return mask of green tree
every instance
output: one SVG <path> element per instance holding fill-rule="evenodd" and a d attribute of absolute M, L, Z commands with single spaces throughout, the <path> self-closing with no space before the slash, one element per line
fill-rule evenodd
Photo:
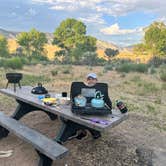
<path fill-rule="evenodd" d="M 82 41 L 82 37 L 85 35 L 86 31 L 86 26 L 81 22 L 75 19 L 74 19 L 69 18 L 61 22 L 60 26 L 55 30 L 54 35 L 54 39 L 53 43 L 56 44 L 62 48 L 68 49 L 67 50 L 75 47 L 75 45 L 81 41 Z"/>
<path fill-rule="evenodd" d="M 0 35 L 0 55 L 1 57 L 5 57 L 9 55 L 8 48 L 8 43 L 6 38 L 2 35 Z"/>
<path fill-rule="evenodd" d="M 119 50 L 118 49 L 106 48 L 105 51 L 104 51 L 109 60 L 111 60 L 111 58 L 117 55 L 118 53 L 119 55 Z"/>
<path fill-rule="evenodd" d="M 34 55 L 38 56 L 43 55 L 44 51 L 44 46 L 47 42 L 48 41 L 45 34 L 36 30 L 37 29 L 33 29 L 31 30 L 29 31 L 31 32 L 24 32 L 20 33 L 17 37 L 17 41 L 20 46 L 22 46 L 22 47 L 27 55 L 30 57 L 33 55 Z"/>
<path fill-rule="evenodd" d="M 54 39 L 53 44 L 55 44 L 62 48 L 63 51 L 60 51 L 55 54 L 60 56 L 61 53 L 66 53 L 61 55 L 63 56 L 65 61 L 71 63 L 78 63 L 83 57 L 85 52 L 95 52 L 96 50 L 96 38 L 89 36 L 86 35 L 86 26 L 81 22 L 75 19 L 67 18 L 69 19 L 64 20 L 56 30 L 55 29 L 54 35 Z"/>
<path fill-rule="evenodd" d="M 166 55 L 166 25 L 162 22 L 155 22 L 153 23 L 149 26 L 150 27 L 145 28 L 145 34 L 144 38 L 145 40 L 145 44 L 150 51 L 151 49 L 152 54 L 155 55 Z"/>
<path fill-rule="evenodd" d="M 91 36 L 85 36 L 81 39 L 83 40 L 79 42 L 81 43 L 77 43 L 75 48 L 71 49 L 71 54 L 70 54 L 72 57 L 72 61 L 75 62 L 80 61 L 80 60 L 85 58 L 87 56 L 85 56 L 86 54 L 84 53 L 89 52 L 95 53 L 96 49 L 96 38 L 95 38 Z M 97 54 L 95 54 L 96 56 L 97 58 Z M 94 55 L 93 53 L 92 55 Z"/>

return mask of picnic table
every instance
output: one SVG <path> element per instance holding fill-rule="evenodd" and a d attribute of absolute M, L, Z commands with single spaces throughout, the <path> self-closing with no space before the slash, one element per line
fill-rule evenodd
<path fill-rule="evenodd" d="M 40 111 L 44 112 L 49 116 L 51 120 L 55 120 L 59 117 L 66 119 L 67 123 L 64 123 L 62 120 L 61 126 L 58 132 L 59 133 L 55 133 L 55 138 L 52 140 L 61 143 L 62 143 L 68 140 L 68 137 L 70 137 L 70 130 L 72 129 L 72 123 L 77 124 L 78 124 L 78 128 L 83 129 L 94 129 L 101 132 L 106 131 L 111 128 L 117 125 L 126 119 L 129 116 L 126 114 L 118 114 L 113 109 L 113 113 L 108 115 L 102 116 L 82 116 L 72 113 L 70 104 L 64 104 L 52 106 L 45 105 L 38 97 L 38 95 L 34 94 L 31 93 L 32 87 L 30 86 L 22 86 L 21 88 L 17 88 L 15 92 L 12 88 L 2 89 L 0 89 L 1 93 L 11 97 L 15 98 L 18 104 L 18 105 L 15 111 L 11 116 L 10 118 L 11 118 L 18 121 L 20 119 L 27 114 L 34 111 Z M 0 135 L 0 139 L 7 136 L 9 132 L 9 126 L 7 131 L 2 126 L 1 128 Z M 99 119 L 101 120 L 109 122 L 105 124 L 99 123 L 97 123 L 91 120 L 95 118 Z M 56 94 L 50 93 L 52 97 L 56 96 L 54 95 Z M 69 133 L 69 134 L 66 135 L 66 133 Z M 1 126 L 2 124 L 3 123 L 0 123 Z M 0 116 L 1 118 L 1 113 Z"/>

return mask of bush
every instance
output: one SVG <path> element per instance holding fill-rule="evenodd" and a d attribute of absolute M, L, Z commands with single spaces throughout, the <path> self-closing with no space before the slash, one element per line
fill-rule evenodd
<path fill-rule="evenodd" d="M 136 72 L 145 73 L 148 71 L 148 66 L 145 64 L 135 64 L 133 67 L 133 68 Z"/>
<path fill-rule="evenodd" d="M 166 82 L 166 70 L 165 72 L 164 70 L 160 72 L 160 79 L 165 82 Z"/>
<path fill-rule="evenodd" d="M 40 83 L 39 82 L 41 83 L 48 82 L 50 81 L 50 77 L 49 79 L 48 77 L 44 75 L 40 75 L 38 76 L 25 74 L 24 73 L 23 78 L 21 82 L 22 85 L 29 85 L 33 86 L 38 84 L 36 83 Z"/>
<path fill-rule="evenodd" d="M 153 57 L 153 58 L 149 60 L 148 65 L 151 66 L 158 67 L 163 64 L 166 64 L 166 58 L 157 57 Z"/>
<path fill-rule="evenodd" d="M 51 72 L 52 76 L 58 75 L 58 70 L 52 70 Z"/>
<path fill-rule="evenodd" d="M 106 71 L 113 70 L 113 65 L 111 64 L 106 64 L 104 67 L 104 71 Z"/>
<path fill-rule="evenodd" d="M 70 70 L 64 69 L 62 73 L 65 74 L 70 74 Z"/>
<path fill-rule="evenodd" d="M 144 73 L 148 71 L 148 66 L 145 64 L 140 64 L 126 63 L 127 64 L 123 64 L 119 66 L 118 66 L 116 70 L 119 72 L 127 72 L 125 73 L 131 72 L 135 72 Z"/>
<path fill-rule="evenodd" d="M 6 59 L 4 60 L 3 65 L 4 68 L 20 69 L 22 69 L 23 65 L 23 64 L 20 58 L 16 57 L 8 59 Z"/>
<path fill-rule="evenodd" d="M 28 58 L 26 57 L 20 57 L 20 59 L 22 63 L 22 64 L 26 65 L 30 63 Z"/>

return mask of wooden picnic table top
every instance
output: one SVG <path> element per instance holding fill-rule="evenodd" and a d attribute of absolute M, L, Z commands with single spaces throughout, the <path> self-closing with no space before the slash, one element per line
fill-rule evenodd
<path fill-rule="evenodd" d="M 82 118 L 83 116 L 76 115 L 77 114 L 72 113 L 71 109 L 71 105 L 64 105 L 64 104 L 56 106 L 48 106 L 46 105 L 40 100 L 38 98 L 39 95 L 33 94 L 31 93 L 32 87 L 30 86 L 22 86 L 20 90 L 20 88 L 17 88 L 15 92 L 14 92 L 13 88 L 1 89 L 0 88 L 0 92 L 4 94 L 14 98 L 18 100 L 28 104 L 34 106 L 38 108 L 52 113 L 60 116 L 67 119 L 90 128 L 100 131 L 104 131 L 115 126 L 119 124 L 126 119 L 127 119 L 128 115 L 126 112 L 126 114 L 116 113 L 119 111 L 113 110 L 112 111 L 113 113 L 109 115 L 101 116 L 85 116 L 83 117 L 87 117 L 91 119 L 93 118 L 97 118 L 103 120 L 107 120 L 109 123 L 105 125 L 97 123 L 91 122 L 93 121 L 87 120 Z"/>

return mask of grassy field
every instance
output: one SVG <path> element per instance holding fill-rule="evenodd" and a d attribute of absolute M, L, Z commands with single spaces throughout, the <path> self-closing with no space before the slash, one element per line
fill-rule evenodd
<path fill-rule="evenodd" d="M 153 74 L 125 73 L 119 73 L 115 71 L 105 71 L 103 67 L 74 66 L 60 66 L 50 65 L 44 66 L 39 64 L 35 66 L 25 66 L 23 70 L 16 72 L 20 72 L 24 74 L 24 77 L 22 81 L 22 85 L 30 85 L 35 86 L 38 82 L 42 82 L 43 84 L 48 90 L 56 92 L 66 91 L 69 93 L 71 81 L 85 81 L 86 74 L 90 72 L 94 72 L 98 74 L 99 81 L 108 83 L 109 87 L 109 94 L 114 104 L 116 99 L 120 99 L 124 101 L 128 106 L 130 111 L 138 114 L 142 114 L 146 116 L 150 116 L 156 119 L 156 123 L 155 126 L 160 128 L 166 130 L 165 122 L 166 116 L 166 100 L 165 102 L 166 94 L 166 83 L 159 79 L 158 73 Z M 1 88 L 5 86 L 6 82 L 5 77 L 5 73 L 9 71 L 1 69 L 0 74 L 1 79 L 0 86 Z"/>
<path fill-rule="evenodd" d="M 25 66 L 22 71 L 17 70 L 16 72 L 21 72 L 24 76 L 22 81 L 22 85 L 29 85 L 36 86 L 39 81 L 50 91 L 54 92 L 58 92 L 67 91 L 69 95 L 71 81 L 85 81 L 85 77 L 89 72 L 93 72 L 97 73 L 100 82 L 104 82 L 108 83 L 109 87 L 109 94 L 115 109 L 115 99 L 121 99 L 126 104 L 129 110 L 129 120 L 126 120 L 122 126 L 120 125 L 113 130 L 109 133 L 113 136 L 108 135 L 104 135 L 102 142 L 100 141 L 98 142 L 99 146 L 105 146 L 106 150 L 108 150 L 108 138 L 110 138 L 110 141 L 114 141 L 113 138 L 117 140 L 126 140 L 126 145 L 125 146 L 129 144 L 129 151 L 124 153 L 129 156 L 127 157 L 121 155 L 122 159 L 127 158 L 127 160 L 118 162 L 125 163 L 131 165 L 135 165 L 134 162 L 135 157 L 133 157 L 134 153 L 132 147 L 145 144 L 146 147 L 151 147 L 151 144 L 157 144 L 153 147 L 157 148 L 158 147 L 162 148 L 163 143 L 159 140 L 160 134 L 165 136 L 166 134 L 166 83 L 160 79 L 158 70 L 155 74 L 131 73 L 119 73 L 115 71 L 105 71 L 103 67 L 74 66 L 68 66 L 46 65 L 44 66 L 39 64 L 35 66 Z M 15 102 L 4 95 L 0 95 L 0 101 L 1 111 L 10 110 L 16 106 Z M 95 153 L 92 161 L 88 156 L 84 156 L 83 159 L 78 155 L 79 164 L 88 165 L 96 165 L 100 157 Z M 10 71 L 8 70 L 0 69 L 0 88 L 4 88 L 6 84 L 5 73 Z M 73 147 L 72 143 L 66 146 L 74 149 L 70 157 L 65 160 L 65 161 L 70 163 L 72 166 L 76 165 L 76 161 L 72 161 L 69 159 L 71 156 L 74 157 L 79 150 Z M 110 162 L 117 164 L 114 160 L 117 159 L 116 155 L 114 159 L 110 156 L 113 156 L 111 151 L 105 156 L 110 158 Z M 102 163 L 98 164 L 109 165 L 108 159 L 104 158 Z M 117 142 L 117 146 L 121 149 L 122 144 Z M 154 139 L 149 138 L 149 134 L 153 134 L 150 136 Z M 85 152 L 90 155 L 90 152 Z M 161 142 L 156 142 L 154 141 L 159 141 Z M 81 148 L 81 145 L 78 146 Z M 85 144 L 88 142 L 84 142 Z M 98 152 L 98 148 L 96 152 Z"/>

